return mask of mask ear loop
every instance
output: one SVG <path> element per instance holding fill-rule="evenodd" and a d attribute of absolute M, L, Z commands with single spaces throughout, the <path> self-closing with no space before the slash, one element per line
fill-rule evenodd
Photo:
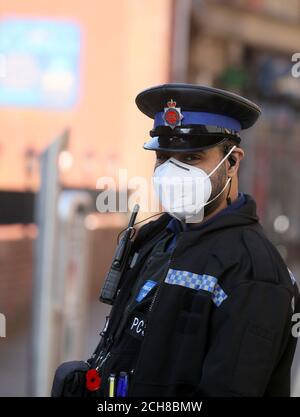
<path fill-rule="evenodd" d="M 202 208 L 214 201 L 222 194 L 227 187 L 230 182 L 231 185 L 231 178 L 228 178 L 227 182 L 226 182 L 224 187 L 223 188 L 214 198 L 203 205 Z"/>
<path fill-rule="evenodd" d="M 231 189 L 231 183 L 232 185 L 231 178 L 232 180 L 231 176 L 227 181 L 222 191 L 213 199 L 209 202 L 205 204 L 205 205 L 210 203 L 214 201 L 226 188 L 229 182 L 229 189 L 227 194 L 226 201 L 228 206 L 231 205 L 231 199 L 229 196 Z M 234 145 L 230 150 L 224 157 L 220 162 L 213 170 L 208 176 L 209 178 L 220 166 L 230 155 L 236 147 L 236 145 Z"/>
<path fill-rule="evenodd" d="M 210 177 L 222 164 L 230 155 L 236 147 L 236 146 L 235 144 L 219 163 L 210 173 L 209 175 L 208 173 L 208 177 Z"/>

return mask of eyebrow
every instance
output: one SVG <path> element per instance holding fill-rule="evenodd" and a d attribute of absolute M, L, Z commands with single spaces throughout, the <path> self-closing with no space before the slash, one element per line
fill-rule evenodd
<path fill-rule="evenodd" d="M 206 153 L 205 150 L 189 151 L 170 151 L 156 150 L 156 154 L 163 155 L 172 155 L 176 153 L 183 155 L 190 155 L 202 153 L 202 154 Z"/>

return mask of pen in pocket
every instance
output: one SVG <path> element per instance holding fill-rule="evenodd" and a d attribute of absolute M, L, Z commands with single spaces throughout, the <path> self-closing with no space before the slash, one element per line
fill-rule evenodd
<path fill-rule="evenodd" d="M 111 373 L 113 374 L 110 374 L 108 381 L 109 379 L 109 397 L 114 397 L 115 395 L 115 383 L 116 379 L 115 374 Z"/>
<path fill-rule="evenodd" d="M 127 372 L 120 372 L 120 375 L 118 379 L 117 390 L 117 397 L 126 397 L 128 392 L 128 376 Z"/>

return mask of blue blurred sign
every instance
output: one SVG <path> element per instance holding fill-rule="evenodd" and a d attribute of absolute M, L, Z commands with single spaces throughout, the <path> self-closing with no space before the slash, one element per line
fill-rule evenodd
<path fill-rule="evenodd" d="M 81 37 L 79 25 L 73 23 L 55 20 L 41 19 L 7 18 L 0 20 L 0 56 L 5 59 L 5 72 L 2 67 L 0 82 L 0 106 L 19 106 L 58 109 L 68 109 L 75 105 L 78 96 L 79 84 L 80 52 Z"/>

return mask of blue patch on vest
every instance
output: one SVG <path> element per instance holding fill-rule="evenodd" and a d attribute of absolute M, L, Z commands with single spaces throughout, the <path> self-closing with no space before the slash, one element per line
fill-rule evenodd
<path fill-rule="evenodd" d="M 157 281 L 147 280 L 143 285 L 140 290 L 136 298 L 137 303 L 138 302 L 142 301 L 151 290 L 153 288 L 157 285 Z"/>
<path fill-rule="evenodd" d="M 173 269 L 169 269 L 166 277 L 164 281 L 169 284 L 178 285 L 197 290 L 203 290 L 212 293 L 212 300 L 218 307 L 228 297 L 218 283 L 218 278 L 205 274 L 201 275 L 186 271 L 177 270 Z"/>

